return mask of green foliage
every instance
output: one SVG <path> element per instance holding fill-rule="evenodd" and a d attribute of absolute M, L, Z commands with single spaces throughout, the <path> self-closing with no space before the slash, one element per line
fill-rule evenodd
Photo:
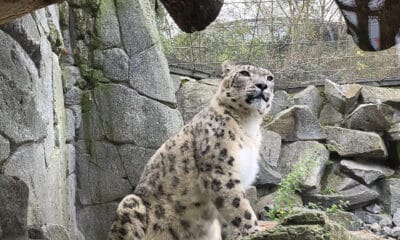
<path fill-rule="evenodd" d="M 333 152 L 343 151 L 343 147 L 339 145 L 337 145 L 326 143 L 325 146 L 328 150 L 328 151 Z"/>
<path fill-rule="evenodd" d="M 301 185 L 309 174 L 311 169 L 316 165 L 316 163 L 314 155 L 318 145 L 305 152 L 300 159 L 300 161 L 294 166 L 294 170 L 287 175 L 287 177 L 282 180 L 276 192 L 275 203 L 274 208 L 269 211 L 269 217 L 272 219 L 281 219 L 288 215 L 292 214 L 296 201 L 296 192 L 301 192 Z"/>
<path fill-rule="evenodd" d="M 333 194 L 337 192 L 335 189 L 328 186 L 326 186 L 325 189 L 324 188 L 321 192 L 321 194 L 326 195 L 328 195 Z"/>
<path fill-rule="evenodd" d="M 341 201 L 337 204 L 333 204 L 329 207 L 325 208 L 318 203 L 314 203 L 310 202 L 306 205 L 304 206 L 307 208 L 316 210 L 320 210 L 324 211 L 329 214 L 333 214 L 344 210 L 350 204 L 349 201 L 347 201 L 339 200 Z"/>
<path fill-rule="evenodd" d="M 324 210 L 329 214 L 336 213 L 339 211 L 343 211 L 345 207 L 349 206 L 350 202 L 348 201 L 346 201 L 340 200 L 339 204 L 333 204 L 329 207 Z"/>

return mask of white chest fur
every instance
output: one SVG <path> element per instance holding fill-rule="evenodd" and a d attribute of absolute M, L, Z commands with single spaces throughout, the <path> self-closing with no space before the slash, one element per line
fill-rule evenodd
<path fill-rule="evenodd" d="M 254 181 L 258 172 L 259 168 L 258 162 L 259 150 L 254 146 L 249 146 L 242 148 L 239 154 L 239 159 L 238 163 L 239 167 L 239 171 L 241 182 L 244 188 L 247 189 Z"/>
<path fill-rule="evenodd" d="M 262 119 L 261 117 L 254 117 L 246 121 L 242 124 L 242 128 L 248 137 L 248 141 L 245 140 L 244 147 L 240 149 L 239 156 L 239 171 L 242 184 L 246 190 L 255 180 L 257 174 L 259 170 L 258 160 L 259 156 L 259 146 L 261 141 L 260 130 L 260 126 Z"/>

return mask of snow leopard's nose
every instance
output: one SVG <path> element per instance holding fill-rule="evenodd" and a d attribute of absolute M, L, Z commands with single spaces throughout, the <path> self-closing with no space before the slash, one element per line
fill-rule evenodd
<path fill-rule="evenodd" d="M 263 90 L 268 88 L 267 84 L 263 83 L 258 83 L 254 85 L 256 86 L 256 87 L 260 89 L 261 89 L 262 92 Z"/>

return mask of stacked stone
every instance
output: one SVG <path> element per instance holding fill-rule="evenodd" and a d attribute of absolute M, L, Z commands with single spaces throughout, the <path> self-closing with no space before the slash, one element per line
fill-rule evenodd
<path fill-rule="evenodd" d="M 76 166 L 71 166 L 71 174 L 76 180 L 76 202 L 77 222 L 84 237 L 88 240 L 105 240 L 119 200 L 134 190 L 146 163 L 163 142 L 180 129 L 183 123 L 181 115 L 177 108 L 177 104 L 173 82 L 169 74 L 168 65 L 162 51 L 159 36 L 156 28 L 154 12 L 149 0 L 137 0 L 133 1 L 117 0 L 89 1 L 73 0 L 61 5 L 61 27 L 65 42 L 65 49 L 68 54 L 63 59 L 63 79 L 69 131 L 69 143 L 75 147 L 76 155 Z"/>
<path fill-rule="evenodd" d="M 66 143 L 69 138 L 66 128 L 66 119 L 71 115 L 65 112 L 59 55 L 63 44 L 59 23 L 58 7 L 51 6 L 0 26 L 0 157 L 0 239 L 61 239 L 76 238 L 76 229 L 73 221 L 75 215 L 74 202 L 74 197 L 71 193 L 66 175 L 68 171 L 69 157 L 74 150 Z"/>
<path fill-rule="evenodd" d="M 301 186 L 302 190 L 298 197 L 298 206 L 310 202 L 318 203 L 324 207 L 329 207 L 333 204 L 340 204 L 340 201 L 348 201 L 347 210 L 352 212 L 364 222 L 364 227 L 373 229 L 376 233 L 390 237 L 398 237 L 400 220 L 400 180 L 394 173 L 400 163 L 400 93 L 400 89 L 365 86 L 354 84 L 339 85 L 327 79 L 324 89 L 318 89 L 313 85 L 293 95 L 281 90 L 276 91 L 271 111 L 265 119 L 265 124 L 262 130 L 263 140 L 261 151 L 260 171 L 256 183 L 259 199 L 253 188 L 251 189 L 254 209 L 260 213 L 264 210 L 274 206 L 274 192 L 281 180 L 293 170 L 293 166 L 304 158 L 312 158 L 313 165 Z M 197 82 L 191 81 L 184 83 L 178 92 L 178 104 L 185 120 L 189 119 L 196 113 L 190 105 L 199 109 L 206 105 L 216 90 L 216 85 L 205 84 L 208 80 Z"/>

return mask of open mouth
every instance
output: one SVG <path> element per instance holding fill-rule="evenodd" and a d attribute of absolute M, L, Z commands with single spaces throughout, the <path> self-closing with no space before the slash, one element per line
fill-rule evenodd
<path fill-rule="evenodd" d="M 264 94 L 260 93 L 259 94 L 251 96 L 250 95 L 248 99 L 251 101 L 257 99 L 262 99 L 266 102 L 270 101 L 269 100 L 269 97 L 266 97 Z"/>

